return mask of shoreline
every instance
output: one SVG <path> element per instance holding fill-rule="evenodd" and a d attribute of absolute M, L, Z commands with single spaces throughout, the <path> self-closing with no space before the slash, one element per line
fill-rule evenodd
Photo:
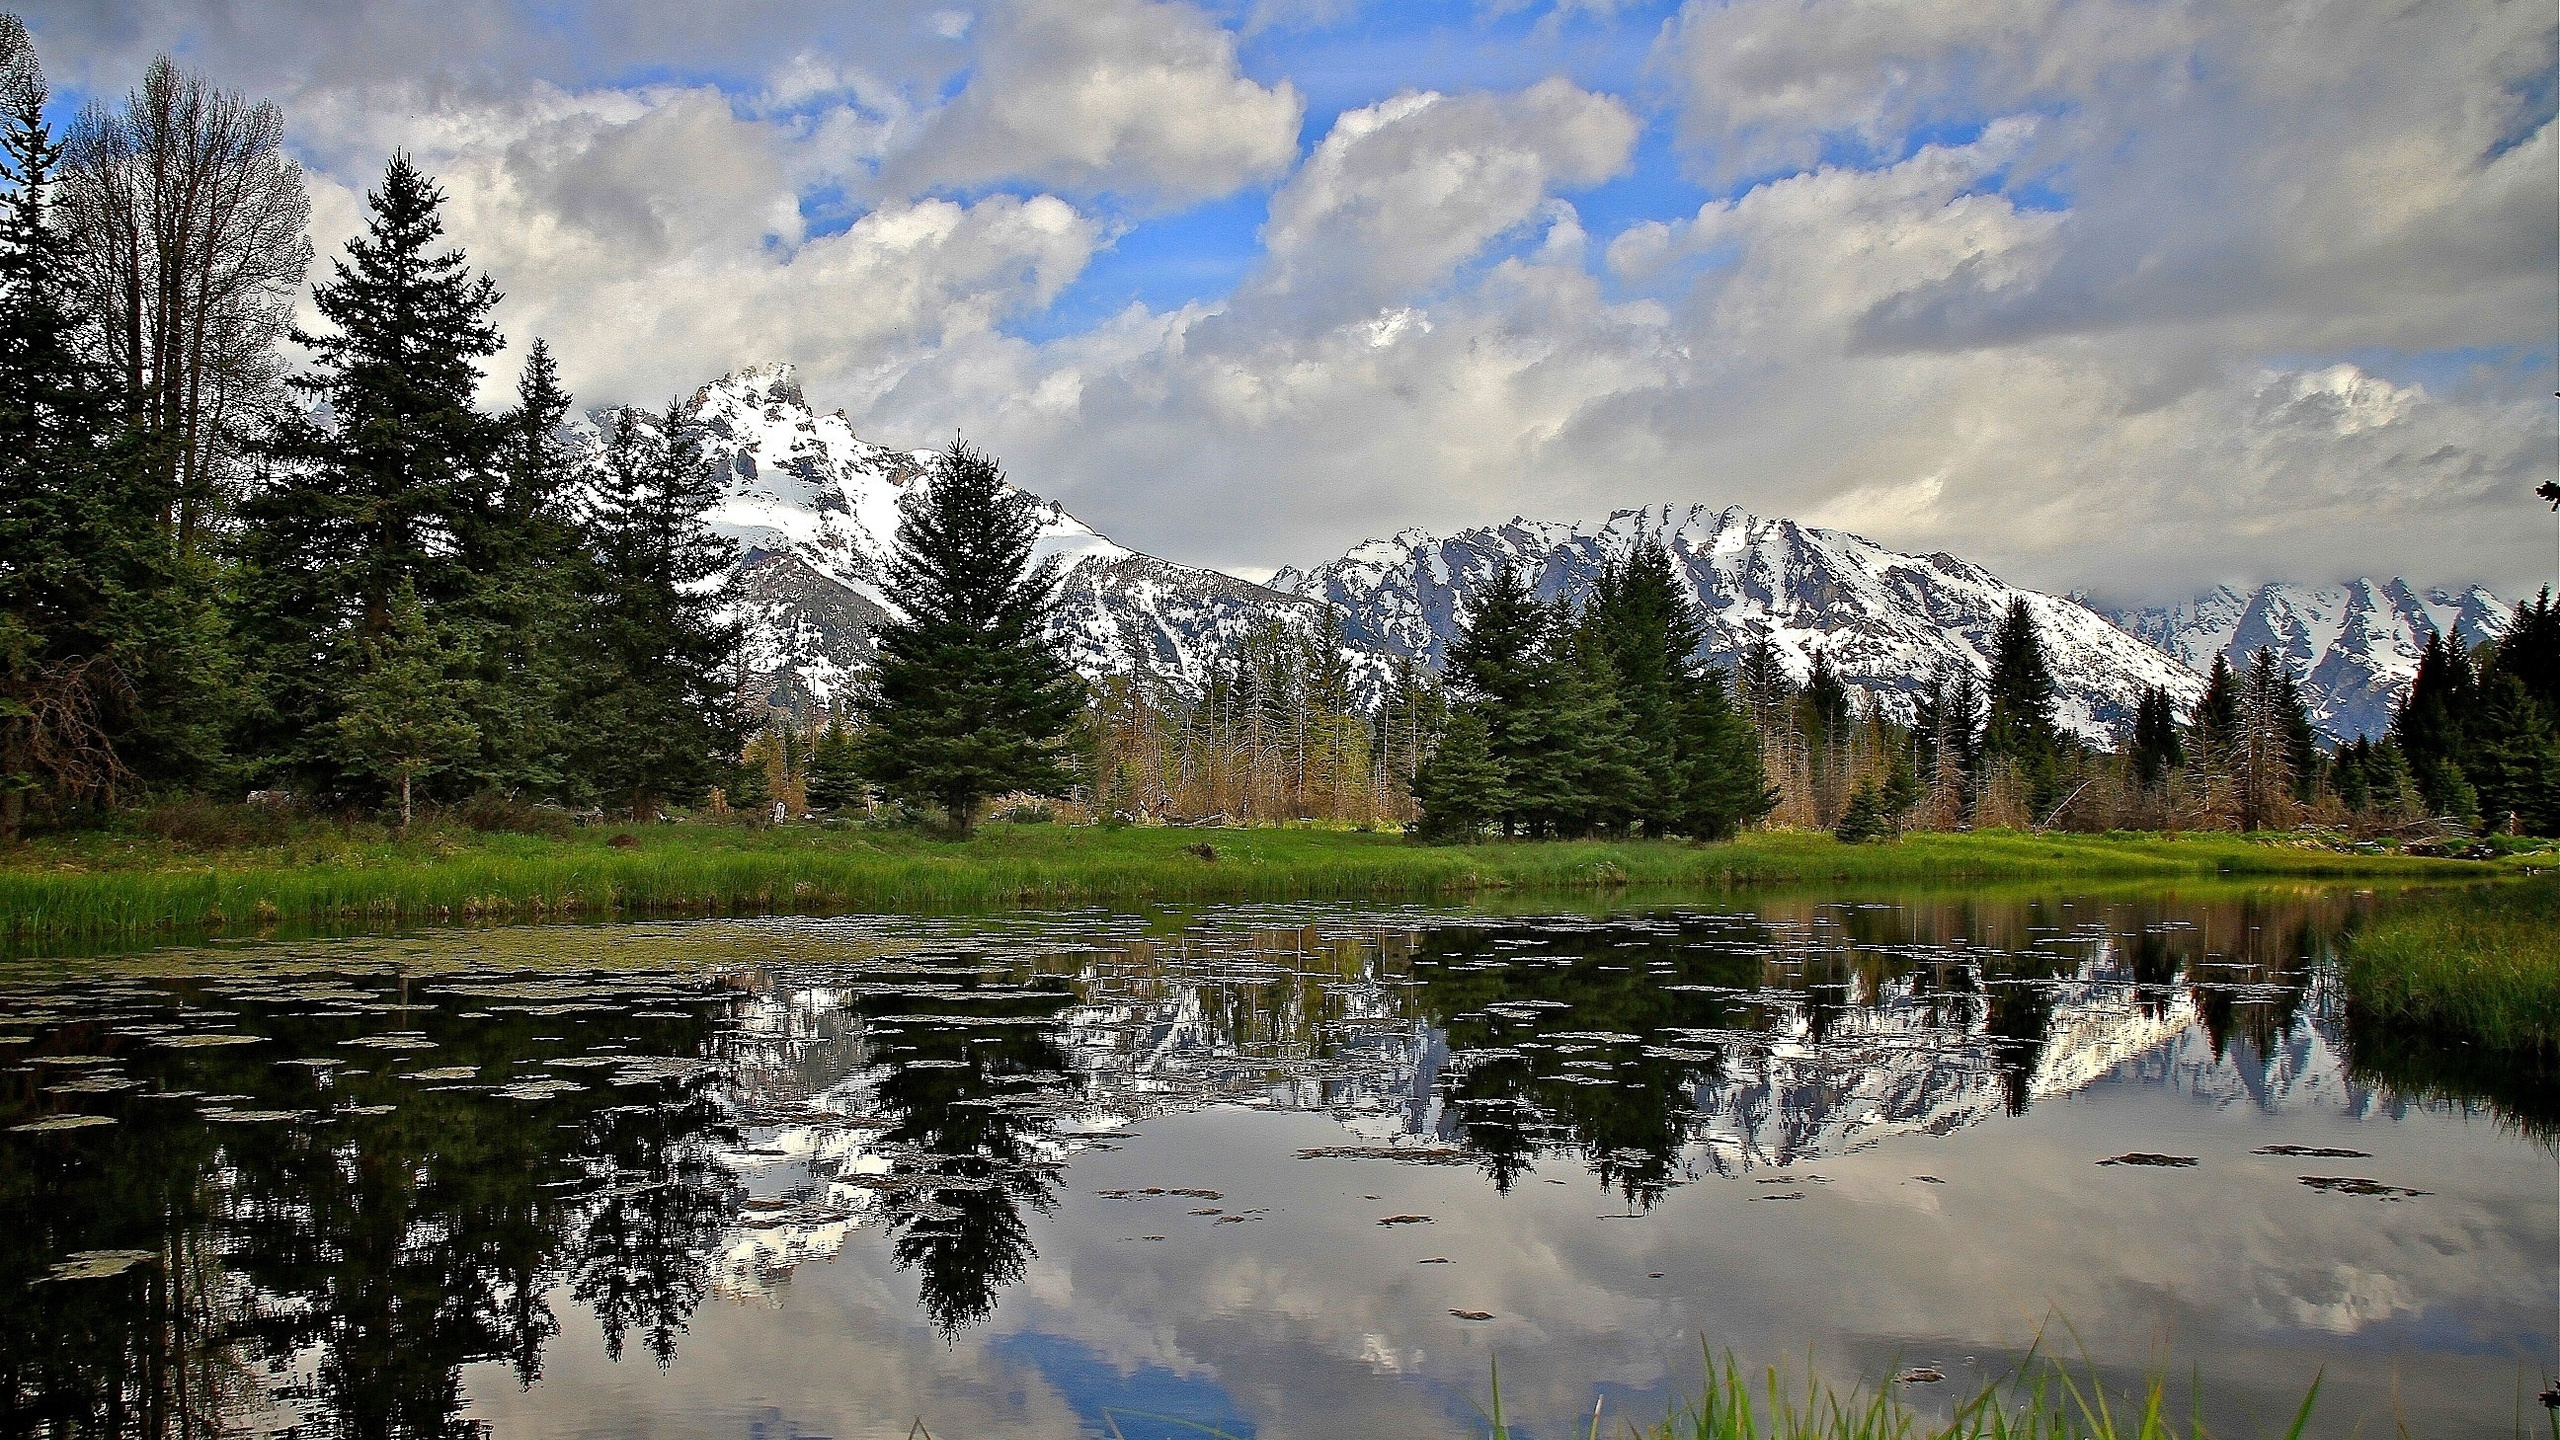
<path fill-rule="evenodd" d="M 583 831 L 565 838 L 446 830 L 364 843 L 335 838 L 199 851 L 128 836 L 0 852 L 0 936 L 13 946 L 251 935 L 268 930 L 471 922 L 514 923 L 787 913 L 811 914 L 1235 901 L 1462 901 L 1502 892 L 1597 893 L 1800 885 L 2241 879 L 2476 881 L 2518 873 L 2515 863 L 2345 852 L 2289 837 L 2036 835 L 2012 832 L 1916 833 L 1893 843 L 1848 845 L 1808 832 L 1758 832 L 1727 842 L 1573 840 L 1425 847 L 1391 834 L 1292 828 L 1210 830 L 990 824 L 969 840 L 937 839 L 915 831 L 808 825 L 767 829 L 682 824 Z"/>

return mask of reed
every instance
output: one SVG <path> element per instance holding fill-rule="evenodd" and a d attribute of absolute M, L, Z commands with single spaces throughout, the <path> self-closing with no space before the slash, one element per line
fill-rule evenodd
<path fill-rule="evenodd" d="M 2472 887 L 2424 898 L 2381 914 L 2349 940 L 2345 973 L 2350 1005 L 2359 1015 L 2504 1056 L 2532 1060 L 2545 1070 L 2560 1057 L 2560 874 L 2548 874 L 2511 885 Z"/>
<path fill-rule="evenodd" d="M 2174 1414 L 2168 1384 L 2152 1375 L 2128 1405 L 2111 1399 L 2093 1364 L 2076 1373 L 2069 1365 L 2032 1351 L 2014 1374 L 1987 1386 L 1942 1422 L 1932 1422 L 1903 1400 L 1896 1385 L 1856 1386 L 1845 1393 L 1813 1376 L 1790 1382 L 1780 1367 L 1747 1368 L 1734 1358 L 1707 1353 L 1704 1380 L 1699 1393 L 1649 1428 L 1620 1422 L 1628 1440 L 2182 1440 L 2203 1440 L 2208 1435 L 2192 1398 L 2183 1416 Z M 2321 1381 L 2315 1377 L 2284 1435 L 2286 1440 L 2301 1440 L 2315 1408 Z M 1490 1430 L 1492 1440 L 1511 1440 L 1502 1416 L 1497 1367 Z M 1596 1406 L 1584 1440 L 1597 1440 L 1604 1434 L 1601 1414 Z"/>
<path fill-rule="evenodd" d="M 2441 878 L 2484 874 L 2481 863 L 2295 848 L 2229 837 L 2049 836 L 1997 832 L 1913 835 L 1894 845 L 1843 845 L 1824 835 L 1773 831 L 1725 843 L 1585 841 L 1422 847 L 1394 835 L 1293 827 L 1223 830 L 991 824 L 966 841 L 914 831 L 804 825 L 759 829 L 691 822 L 547 837 L 426 827 L 408 837 L 315 832 L 269 844 L 197 849 L 141 835 L 87 836 L 0 852 L 0 934 L 15 942 L 111 940 L 205 931 L 782 912 L 903 911 L 1164 901 L 1469 899 L 1499 892 L 1592 893 L 1778 885 L 2212 877 Z"/>

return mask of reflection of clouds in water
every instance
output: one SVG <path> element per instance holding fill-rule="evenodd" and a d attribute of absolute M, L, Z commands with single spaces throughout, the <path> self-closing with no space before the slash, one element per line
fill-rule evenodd
<path fill-rule="evenodd" d="M 857 1431 L 891 1414 L 927 1414 L 936 1433 L 1062 1434 L 1134 1394 L 1182 1394 L 1250 1418 L 1260 1434 L 1452 1431 L 1498 1349 L 1507 1399 L 1542 1417 L 1586 1415 L 1594 1382 L 1652 1395 L 1694 1371 L 1699 1336 L 1755 1359 L 1817 1347 L 1842 1373 L 1925 1358 L 1964 1382 L 2057 1307 L 2101 1356 L 2138 1367 L 2163 1332 L 2222 1395 L 2289 1406 L 2306 1380 L 2286 1367 L 2340 1336 L 2426 1362 L 2418 1409 L 2463 1391 L 2548 1325 L 2548 1157 L 2494 1130 L 2403 1107 L 2349 1072 L 2334 999 L 2305 970 L 2346 907 L 2309 896 L 2215 904 L 1942 901 L 1882 908 L 1763 902 L 1754 913 L 1534 919 L 1251 907 L 1174 916 L 749 922 L 615 928 L 612 961 L 565 978 L 487 980 L 454 957 L 485 941 L 510 965 L 560 938 L 427 936 L 378 946 L 446 1010 L 364 1013 L 368 1034 L 423 1027 L 439 1048 L 365 1059 L 415 1072 L 384 1103 L 443 1107 L 538 1151 L 568 1145 L 537 1105 L 593 1110 L 603 1140 L 663 1111 L 603 1091 L 655 1076 L 695 1109 L 661 1140 L 674 1171 L 595 1161 L 604 1189 L 564 1189 L 581 1214 L 620 1198 L 614 1265 L 550 1296 L 560 1321 L 528 1393 L 498 1371 L 471 1370 L 472 1413 L 536 1435 L 672 1413 L 718 1429 L 753 1410 L 768 1430 Z M 508 1102 L 424 1083 L 468 1059 L 492 1082 L 530 1082 L 466 1003 L 582 1038 L 545 1064 L 594 1089 Z M 648 1280 L 663 1261 L 708 1298 L 624 1323 L 673 1365 L 641 1392 L 606 1353 L 585 1295 Z M 2248 1153 L 2269 1141 L 2336 1145 L 2351 1126 L 2355 1173 L 2441 1193 L 2399 1204 L 2301 1187 L 2309 1161 Z M 644 1054 L 642 1014 L 703 1017 L 680 1054 Z M 358 1014 L 379 980 L 314 983 L 292 1003 Z M 2135 1148 L 2200 1157 L 2195 1171 L 2099 1170 L 2091 1161 Z M 1298 1157 L 1305 1150 L 1449 1156 L 1462 1164 Z M 272 1067 L 243 1045 L 170 1063 Z M 123 1089 L 49 1097 L 48 1104 L 113 1108 Z M 257 1026 L 206 1010 L 192 1025 Z"/>

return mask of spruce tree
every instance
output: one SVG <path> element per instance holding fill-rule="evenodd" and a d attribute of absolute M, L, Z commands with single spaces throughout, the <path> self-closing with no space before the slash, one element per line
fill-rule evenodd
<path fill-rule="evenodd" d="M 1416 828 L 1420 838 L 1436 843 L 1464 843 L 1480 838 L 1485 828 L 1513 810 L 1506 788 L 1504 771 L 1491 754 L 1488 728 L 1479 705 L 1465 703 L 1453 709 L 1435 749 L 1417 772 L 1412 789 L 1421 813 Z"/>
<path fill-rule="evenodd" d="M 393 157 L 380 187 L 369 194 L 366 227 L 312 298 L 328 329 L 293 337 L 313 352 L 314 367 L 291 383 L 325 409 L 325 415 L 287 415 L 268 439 L 274 482 L 248 501 L 239 624 L 253 639 L 271 709 L 251 743 L 326 792 L 359 781 L 334 764 L 336 723 L 369 642 L 390 629 L 396 596 L 414 594 L 431 626 L 461 635 L 483 577 L 465 543 L 486 497 L 501 429 L 473 406 L 482 362 L 501 346 L 489 318 L 499 293 L 456 249 L 442 248 L 441 190 L 402 154 Z"/>
<path fill-rule="evenodd" d="M 856 741 L 840 720 L 832 720 L 815 742 L 807 772 L 806 791 L 809 804 L 818 810 L 841 811 L 858 807 L 863 803 L 866 787 L 859 770 Z"/>
<path fill-rule="evenodd" d="M 2127 749 L 2128 776 L 2141 790 L 2156 791 L 2165 783 L 2169 774 L 2184 763 L 2184 749 L 2179 736 L 2173 701 L 2164 688 L 2154 686 L 2146 689 L 2137 701 L 2135 717 Z"/>
<path fill-rule="evenodd" d="M 1681 708 L 1680 765 L 1680 807 L 1671 828 L 1699 839 L 1725 840 L 1774 809 L 1778 797 L 1766 773 L 1759 732 L 1729 697 L 1727 678 L 1720 668 L 1702 665 L 1693 670 Z"/>
<path fill-rule="evenodd" d="M 344 690 L 344 702 L 335 722 L 336 759 L 342 773 L 356 780 L 369 779 L 396 791 L 403 828 L 411 824 L 415 782 L 470 759 L 481 737 L 469 714 L 477 683 L 475 659 L 467 643 L 429 617 L 411 589 L 405 587 L 393 597 L 383 629 L 359 636 Z"/>
<path fill-rule="evenodd" d="M 465 608 L 484 632 L 475 713 L 487 740 L 473 770 L 479 784 L 561 798 L 591 798 L 573 778 L 567 712 L 585 664 L 580 649 L 580 610 L 592 582 L 579 504 L 579 457 L 562 432 L 572 404 L 546 343 L 537 338 L 530 347 L 517 387 L 517 405 L 500 422 L 493 482 L 479 491 L 463 542 L 479 579 Z"/>
<path fill-rule="evenodd" d="M 60 150 L 42 116 L 49 93 L 22 24 L 0 14 L 0 178 L 10 189 L 0 208 L 0 840 L 17 836 L 31 803 L 48 808 L 111 798 L 135 777 L 132 740 L 152 665 L 169 663 L 170 626 L 154 624 L 167 581 L 155 515 L 166 496 L 147 484 L 141 458 L 117 442 L 118 425 L 109 405 L 117 387 L 76 349 L 67 241 L 54 222 L 52 198 Z"/>
<path fill-rule="evenodd" d="M 1651 800 L 1651 789 L 1639 760 L 1640 748 L 1603 630 L 1588 616 L 1578 617 L 1561 598 L 1551 612 L 1552 629 L 1542 666 L 1547 683 L 1532 690 L 1544 739 L 1541 763 L 1513 771 L 1514 798 L 1550 832 L 1563 834 L 1622 833 Z M 1521 799 L 1522 790 L 1536 788 L 1536 800 Z"/>
<path fill-rule="evenodd" d="M 937 806 L 960 833 L 968 833 L 983 799 L 1010 792 L 1060 797 L 1072 785 L 1061 743 L 1078 714 L 1084 686 L 1043 633 L 1055 602 L 1058 562 L 1032 560 L 1038 525 L 1030 498 L 1008 485 L 996 460 L 957 440 L 937 457 L 924 493 L 903 502 L 888 588 L 906 612 L 878 627 L 877 693 L 860 746 L 862 772 L 891 798 Z"/>
<path fill-rule="evenodd" d="M 2501 671 L 2482 687 L 2471 762 L 2463 771 L 2476 788 L 2480 815 L 2492 828 L 2506 825 L 2511 815 L 2522 832 L 2538 835 L 2560 834 L 2560 746 L 2550 719 L 2517 675 Z"/>
<path fill-rule="evenodd" d="M 1994 636 L 1992 666 L 1986 690 L 1986 710 L 1982 744 L 1984 756 L 2013 762 L 2026 780 L 2031 804 L 2039 811 L 2059 797 L 2061 742 L 2055 715 L 2058 688 L 2046 658 L 2036 624 L 2023 596 L 2012 600 Z"/>
<path fill-rule="evenodd" d="M 2217 653 L 2209 670 L 2206 689 L 2192 717 L 2190 747 L 2199 761 L 2216 769 L 2227 767 L 2240 730 L 2240 707 L 2239 684 L 2225 654 Z"/>
<path fill-rule="evenodd" d="M 1530 589 L 1524 574 L 1507 569 L 1497 572 L 1477 597 L 1475 611 L 1448 651 L 1447 678 L 1455 699 L 1475 705 L 1486 732 L 1487 754 L 1501 774 L 1505 804 L 1498 817 L 1507 834 L 1524 822 L 1524 797 L 1511 786 L 1515 774 L 1525 783 L 1535 783 L 1530 768 L 1540 763 L 1551 733 L 1543 701 L 1541 639 L 1549 617 Z"/>
<path fill-rule="evenodd" d="M 1637 541 L 1624 564 L 1606 568 L 1590 602 L 1590 621 L 1599 633 L 1615 679 L 1615 691 L 1626 722 L 1626 761 L 1633 768 L 1632 816 L 1656 837 L 1676 828 L 1684 806 L 1681 755 L 1684 716 L 1704 632 L 1659 540 L 1648 534 Z"/>
<path fill-rule="evenodd" d="M 743 739 L 728 678 L 739 635 L 724 611 L 733 550 L 703 520 L 720 488 L 702 462 L 700 442 L 681 403 L 673 400 L 658 418 L 625 411 L 606 446 L 587 523 L 595 551 L 579 655 L 588 668 L 578 703 L 578 772 L 598 793 L 626 799 L 634 817 L 647 818 L 667 803 L 692 803 L 729 776 L 725 767 Z"/>
<path fill-rule="evenodd" d="M 1843 843 L 1859 843 L 1888 836 L 1892 827 L 1890 812 L 1877 786 L 1872 782 L 1862 782 L 1855 789 L 1833 834 Z"/>
<path fill-rule="evenodd" d="M 2477 813 L 2477 794 L 2463 772 L 2466 752 L 2464 719 L 2478 706 L 2479 678 L 2472 657 L 2460 638 L 2431 632 L 2410 690 L 2395 709 L 2390 737 L 2411 776 L 2423 804 L 2434 814 L 2468 820 Z"/>

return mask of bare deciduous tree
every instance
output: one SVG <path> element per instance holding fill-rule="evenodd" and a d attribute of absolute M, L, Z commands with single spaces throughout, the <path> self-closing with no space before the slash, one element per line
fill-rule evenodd
<path fill-rule="evenodd" d="M 77 250 L 78 280 L 100 356 L 125 383 L 136 423 L 160 447 L 174 545 L 190 551 L 236 482 L 245 447 L 284 398 L 278 347 L 313 251 L 305 233 L 310 207 L 300 167 L 281 150 L 282 114 L 272 102 L 251 104 L 162 56 L 119 108 L 92 103 L 72 127 L 60 207 Z"/>

